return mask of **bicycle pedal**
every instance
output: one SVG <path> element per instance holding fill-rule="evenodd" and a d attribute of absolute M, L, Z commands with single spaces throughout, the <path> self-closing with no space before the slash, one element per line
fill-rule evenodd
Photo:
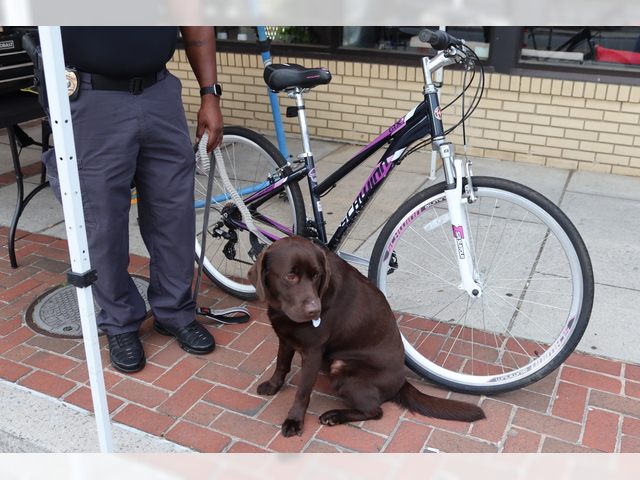
<path fill-rule="evenodd" d="M 250 233 L 249 237 L 251 246 L 252 246 L 251 250 L 248 252 L 250 256 L 256 262 L 258 256 L 268 245 L 261 242 L 255 234 Z"/>

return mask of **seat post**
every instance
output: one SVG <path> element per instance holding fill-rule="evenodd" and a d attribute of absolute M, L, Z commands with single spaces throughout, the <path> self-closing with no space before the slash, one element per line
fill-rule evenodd
<path fill-rule="evenodd" d="M 296 104 L 299 124 L 304 152 L 298 157 L 302 158 L 307 157 L 312 157 L 313 155 L 311 151 L 310 141 L 306 116 L 305 106 L 303 96 L 303 89 L 296 87 L 289 95 L 296 100 Z"/>
<path fill-rule="evenodd" d="M 318 184 L 317 181 L 314 158 L 311 149 L 305 107 L 303 97 L 303 89 L 296 87 L 288 92 L 289 97 L 295 99 L 304 152 L 297 156 L 299 159 L 304 161 L 308 170 L 307 180 L 309 185 L 309 192 L 315 220 L 314 224 L 317 230 L 320 241 L 325 244 L 327 243 L 327 237 L 321 203 L 320 197 L 316 194 L 315 190 Z"/>

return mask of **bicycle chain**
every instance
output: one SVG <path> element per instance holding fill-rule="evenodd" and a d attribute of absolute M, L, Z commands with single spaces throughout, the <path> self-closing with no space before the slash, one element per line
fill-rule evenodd
<path fill-rule="evenodd" d="M 235 258 L 236 253 L 235 244 L 238 242 L 237 237 L 234 239 L 228 239 L 227 243 L 223 249 L 223 253 L 228 260 L 251 266 L 254 264 L 249 262 Z M 261 221 L 260 218 L 252 217 L 255 221 L 269 225 L 281 233 L 286 234 L 290 233 L 283 229 L 269 223 Z M 250 235 L 250 242 L 255 250 L 254 242 L 258 242 L 259 240 L 252 232 L 248 231 Z M 223 207 L 221 211 L 223 213 L 228 209 L 236 207 L 235 203 L 230 202 Z M 209 234 L 213 237 L 220 237 L 223 235 L 216 234 L 213 230 L 209 230 Z M 261 248 L 260 251 L 266 246 L 260 243 Z M 239 213 L 236 208 L 235 214 Z"/>

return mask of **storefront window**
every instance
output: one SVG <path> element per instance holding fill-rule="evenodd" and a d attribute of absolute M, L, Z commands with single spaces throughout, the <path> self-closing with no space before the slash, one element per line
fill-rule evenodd
<path fill-rule="evenodd" d="M 353 49 L 373 49 L 387 51 L 396 51 L 419 54 L 434 53 L 428 44 L 422 43 L 417 36 L 422 28 L 428 28 L 433 30 L 441 28 L 437 26 L 422 27 L 366 26 L 343 27 L 342 36 L 342 47 Z M 453 36 L 464 39 L 469 46 L 474 49 L 480 58 L 488 58 L 489 48 L 489 31 L 483 27 L 447 27 L 446 30 Z"/>
<path fill-rule="evenodd" d="M 523 47 L 521 54 L 521 61 L 531 65 L 541 64 L 582 66 L 607 70 L 624 70 L 640 68 L 640 27 L 529 27 L 524 30 Z"/>
<path fill-rule="evenodd" d="M 287 26 L 270 26 L 265 28 L 265 32 L 268 38 L 277 43 L 285 43 L 305 45 L 324 45 L 328 46 L 330 42 L 331 27 Z"/>
<path fill-rule="evenodd" d="M 392 57 L 397 53 L 423 55 L 435 53 L 428 44 L 422 43 L 417 36 L 423 28 L 438 30 L 438 26 L 423 27 L 375 26 L 347 26 L 341 27 L 319 26 L 265 26 L 266 34 L 274 46 L 310 47 L 322 51 L 326 49 L 333 53 L 365 55 L 375 52 L 376 58 L 387 53 Z M 481 59 L 487 59 L 489 54 L 490 27 L 446 27 L 446 30 L 454 36 L 465 40 Z M 257 36 L 256 27 L 239 27 L 216 27 L 218 40 L 228 41 L 237 46 L 242 44 L 255 43 Z"/>
<path fill-rule="evenodd" d="M 626 27 L 597 27 L 551 26 L 535 27 L 507 26 L 443 26 L 451 35 L 465 40 L 466 44 L 481 58 L 488 72 L 548 78 L 570 78 L 574 75 L 585 80 L 630 85 L 640 85 L 640 26 Z M 417 66 L 421 56 L 436 54 L 429 45 L 419 41 L 418 34 L 423 27 L 435 30 L 442 27 L 434 26 L 274 26 L 265 28 L 272 43 L 272 56 L 344 60 L 385 65 Z M 251 54 L 258 53 L 256 27 L 217 27 L 220 51 Z"/>
<path fill-rule="evenodd" d="M 307 45 L 322 46 L 330 46 L 331 27 L 288 26 L 265 26 L 265 32 L 267 36 L 275 44 Z M 216 27 L 217 35 L 218 40 L 226 40 L 255 43 L 257 39 L 257 34 L 256 27 L 250 26 L 238 27 Z"/>

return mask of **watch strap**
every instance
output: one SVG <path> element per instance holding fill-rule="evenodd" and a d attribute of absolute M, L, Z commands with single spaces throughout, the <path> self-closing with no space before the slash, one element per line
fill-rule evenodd
<path fill-rule="evenodd" d="M 206 87 L 201 88 L 200 91 L 200 96 L 202 96 L 208 94 L 212 94 L 219 97 L 222 95 L 222 89 L 220 85 L 218 84 L 214 84 L 214 85 Z"/>

